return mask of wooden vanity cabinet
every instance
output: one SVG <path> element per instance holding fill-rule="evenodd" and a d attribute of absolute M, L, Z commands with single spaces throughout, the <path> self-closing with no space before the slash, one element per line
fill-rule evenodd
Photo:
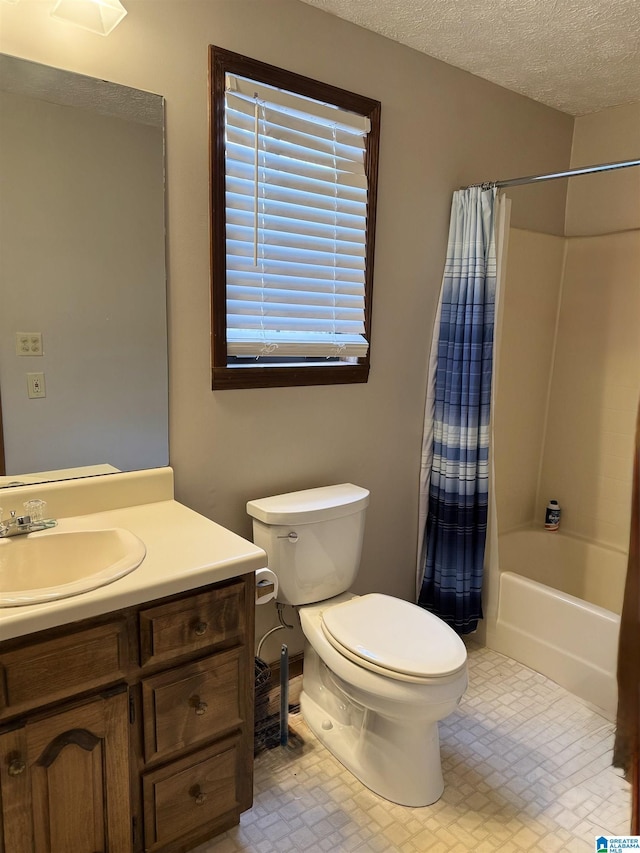
<path fill-rule="evenodd" d="M 250 574 L 143 605 L 2 643 L 0 654 L 0 853 L 177 853 L 188 850 L 239 822 L 240 813 L 252 805 L 253 729 L 254 574 Z"/>
<path fill-rule="evenodd" d="M 72 851 L 92 853 L 106 849 L 127 851 L 131 849 L 131 813 L 129 791 L 129 762 L 128 701 L 126 687 L 113 695 L 100 696 L 74 708 L 27 720 L 21 727 L 0 735 L 0 753 L 3 757 L 0 772 L 5 850 L 9 853 L 31 853 L 35 851 Z"/>

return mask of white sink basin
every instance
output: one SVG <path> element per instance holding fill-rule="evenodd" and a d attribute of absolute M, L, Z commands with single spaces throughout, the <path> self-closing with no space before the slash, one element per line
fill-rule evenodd
<path fill-rule="evenodd" d="M 0 539 L 0 607 L 8 607 L 46 602 L 75 595 L 101 587 L 124 576 L 139 566 L 146 554 L 145 544 L 136 536 L 124 528 L 62 531 L 57 529 Z"/>

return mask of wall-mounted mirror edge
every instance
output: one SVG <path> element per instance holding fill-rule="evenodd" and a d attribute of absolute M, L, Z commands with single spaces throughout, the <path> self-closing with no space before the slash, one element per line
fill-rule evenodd
<path fill-rule="evenodd" d="M 0 259 L 0 290 L 3 306 L 0 323 L 0 488 L 115 472 L 163 467 L 168 464 L 168 369 L 167 332 L 164 97 L 159 95 L 0 53 Z"/>

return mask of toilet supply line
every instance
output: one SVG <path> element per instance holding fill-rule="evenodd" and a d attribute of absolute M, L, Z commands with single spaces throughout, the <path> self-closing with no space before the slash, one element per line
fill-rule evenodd
<path fill-rule="evenodd" d="M 260 640 L 257 647 L 256 654 L 257 658 L 261 658 L 261 651 L 264 643 L 270 635 L 284 628 L 293 630 L 294 626 L 285 622 L 283 614 L 284 604 L 276 601 L 276 606 L 280 625 L 274 627 L 266 632 Z"/>

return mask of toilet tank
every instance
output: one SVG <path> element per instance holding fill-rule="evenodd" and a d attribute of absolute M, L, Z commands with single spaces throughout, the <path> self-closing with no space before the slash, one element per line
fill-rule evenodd
<path fill-rule="evenodd" d="M 279 588 L 277 600 L 284 604 L 301 605 L 330 598 L 348 590 L 355 579 L 359 568 L 364 529 L 365 512 L 369 501 L 369 490 L 350 484 L 341 484 L 269 497 L 252 501 L 247 504 L 247 513 L 253 517 L 253 542 L 267 552 L 269 568 L 278 576 Z"/>

